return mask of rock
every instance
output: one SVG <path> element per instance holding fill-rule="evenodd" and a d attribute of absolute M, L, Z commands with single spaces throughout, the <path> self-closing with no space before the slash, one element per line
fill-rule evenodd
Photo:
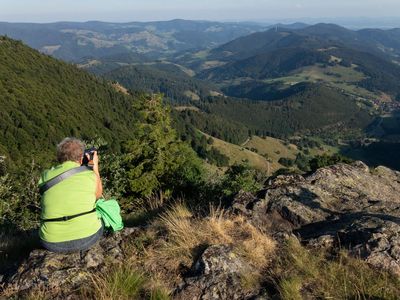
<path fill-rule="evenodd" d="M 103 238 L 97 244 L 87 251 L 67 254 L 53 253 L 43 249 L 33 250 L 26 261 L 21 264 L 15 274 L 11 274 L 3 283 L 4 289 L 2 294 L 8 297 L 24 297 L 39 288 L 45 288 L 48 293 L 49 298 L 55 299 L 74 298 L 74 293 L 82 287 L 90 280 L 90 276 L 95 272 L 105 272 L 106 267 L 114 262 L 121 262 L 124 258 L 122 243 L 123 237 L 127 235 L 126 230 Z"/>
<path fill-rule="evenodd" d="M 242 275 L 250 273 L 254 271 L 252 267 L 233 252 L 231 247 L 224 245 L 216 245 L 208 247 L 196 262 L 193 267 L 192 274 L 194 276 L 186 278 L 183 284 L 176 292 L 175 299 L 185 300 L 190 299 L 208 300 L 215 299 L 252 299 L 257 295 L 257 291 L 247 291 L 242 285 Z"/>
<path fill-rule="evenodd" d="M 291 232 L 301 237 L 303 242 L 307 243 L 314 247 L 326 247 L 345 246 L 355 255 L 359 255 L 372 265 L 378 268 L 383 268 L 400 275 L 399 269 L 400 259 L 399 255 L 400 249 L 400 173 L 384 167 L 378 167 L 372 171 L 363 162 L 356 162 L 352 164 L 339 164 L 319 169 L 315 173 L 305 177 L 297 175 L 279 176 L 268 183 L 263 191 L 255 196 L 247 193 L 239 193 L 233 202 L 231 211 L 246 216 L 256 226 L 266 232 L 270 232 L 276 236 L 280 236 L 282 232 Z"/>
<path fill-rule="evenodd" d="M 400 276 L 400 223 L 382 219 L 377 217 L 364 216 L 338 233 L 339 238 L 342 244 L 350 249 L 354 255 L 362 258 L 375 267 L 389 270 L 393 273 Z"/>
<path fill-rule="evenodd" d="M 334 245 L 335 241 L 335 237 L 331 235 L 322 235 L 316 238 L 312 239 L 311 238 L 308 242 L 309 246 L 316 248 L 332 248 Z"/>

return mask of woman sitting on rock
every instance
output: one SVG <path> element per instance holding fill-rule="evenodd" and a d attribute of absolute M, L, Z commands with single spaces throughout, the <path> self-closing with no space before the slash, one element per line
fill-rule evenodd
<path fill-rule="evenodd" d="M 99 240 L 103 232 L 103 226 L 101 221 L 97 216 L 95 208 L 97 199 L 101 198 L 103 189 L 98 166 L 99 159 L 96 151 L 93 152 L 93 169 L 86 167 L 81 167 L 85 150 L 84 145 L 80 140 L 73 138 L 65 138 L 57 147 L 57 158 L 59 165 L 45 171 L 41 176 L 39 187 L 42 193 L 41 206 L 41 224 L 39 234 L 42 245 L 47 249 L 54 252 L 69 252 L 87 250 Z"/>

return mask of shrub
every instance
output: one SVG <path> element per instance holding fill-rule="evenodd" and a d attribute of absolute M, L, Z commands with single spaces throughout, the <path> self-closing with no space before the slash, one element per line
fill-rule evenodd
<path fill-rule="evenodd" d="M 97 274 L 92 277 L 92 283 L 90 288 L 87 288 L 81 292 L 83 297 L 87 299 L 89 298 L 102 300 L 117 299 L 125 300 L 132 299 L 166 300 L 171 298 L 165 290 L 158 287 L 152 287 L 150 281 L 144 274 L 139 272 L 132 266 L 126 264 L 122 265 L 116 266 L 106 274 Z"/>
<path fill-rule="evenodd" d="M 352 160 L 343 156 L 339 154 L 335 154 L 331 156 L 327 155 L 317 156 L 310 161 L 310 167 L 311 171 L 315 172 L 317 169 L 339 163 L 350 163 L 353 161 Z"/>
<path fill-rule="evenodd" d="M 306 172 L 310 171 L 309 165 L 309 161 L 310 159 L 304 155 L 300 153 L 296 156 L 296 158 L 295 163 L 300 170 L 304 172 Z"/>
<path fill-rule="evenodd" d="M 278 161 L 280 164 L 286 167 L 292 167 L 294 164 L 294 160 L 293 160 L 289 158 L 280 158 Z"/>
<path fill-rule="evenodd" d="M 24 169 L 13 175 L 8 174 L 0 177 L 0 226 L 3 225 L 11 226 L 23 230 L 37 228 L 39 224 L 40 202 L 40 197 L 38 189 L 39 171 L 39 166 L 33 162 L 30 168 Z"/>
<path fill-rule="evenodd" d="M 248 192 L 256 192 L 262 188 L 262 182 L 264 178 L 264 175 L 258 171 L 249 167 L 246 165 L 232 165 L 226 172 L 223 179 L 221 184 L 221 188 L 223 192 L 226 196 L 229 196 L 239 192 L 241 190 Z"/>

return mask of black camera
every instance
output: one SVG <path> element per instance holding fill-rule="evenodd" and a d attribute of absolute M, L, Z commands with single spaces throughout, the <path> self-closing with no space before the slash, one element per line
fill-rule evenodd
<path fill-rule="evenodd" d="M 84 152 L 83 156 L 82 165 L 85 166 L 93 165 L 93 160 L 94 152 L 97 151 L 97 148 L 93 147 L 92 148 L 86 149 Z"/>

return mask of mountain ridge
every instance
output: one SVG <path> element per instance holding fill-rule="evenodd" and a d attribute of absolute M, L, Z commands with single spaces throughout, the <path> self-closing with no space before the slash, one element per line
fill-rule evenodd
<path fill-rule="evenodd" d="M 221 44 L 242 35 L 264 28 L 259 25 L 232 23 L 224 23 L 208 21 L 191 21 L 178 19 L 169 21 L 116 23 L 92 21 L 88 22 L 64 22 L 40 24 L 22 23 L 0 23 L 0 34 L 5 34 L 13 38 L 22 40 L 30 46 L 62 59 L 75 62 L 79 62 L 83 57 L 92 57 L 97 58 L 113 54 L 133 52 L 159 56 L 169 51 L 171 54 L 186 50 L 199 48 L 210 47 L 217 44 Z M 48 47 L 59 47 L 54 49 Z"/>

